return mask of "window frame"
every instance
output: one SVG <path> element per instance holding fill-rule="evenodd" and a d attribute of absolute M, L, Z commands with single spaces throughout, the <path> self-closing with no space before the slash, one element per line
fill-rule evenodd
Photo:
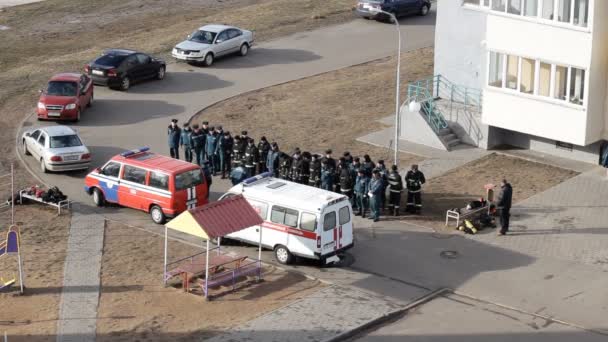
<path fill-rule="evenodd" d="M 38 129 L 36 130 L 30 134 L 30 138 L 32 138 L 36 143 L 38 140 L 38 139 L 42 132 L 40 129 Z M 35 136 L 33 135 L 38 134 Z"/>
<path fill-rule="evenodd" d="M 327 211 L 323 217 L 323 231 L 326 232 L 332 230 L 336 227 L 337 219 L 338 219 L 337 214 L 335 210 L 331 210 L 333 211 L 328 212 Z M 333 213 L 333 221 L 334 223 L 330 228 L 326 227 L 326 219 L 328 215 L 332 215 Z"/>
<path fill-rule="evenodd" d="M 109 177 L 113 177 L 118 179 L 120 178 L 123 164 L 115 161 L 109 161 L 100 169 L 100 173 L 105 176 Z M 110 164 L 117 164 L 118 166 L 118 172 L 116 176 L 110 175 L 105 174 L 104 171 Z"/>
<path fill-rule="evenodd" d="M 317 215 L 313 213 L 307 212 L 302 212 L 300 213 L 299 226 L 298 224 L 299 229 L 306 231 L 313 232 L 315 232 L 317 229 L 318 222 Z M 306 215 L 314 217 L 314 223 L 312 231 L 311 229 L 304 228 L 302 225 L 304 221 L 304 215 Z"/>
<path fill-rule="evenodd" d="M 270 217 L 270 221 L 274 223 L 283 225 L 289 227 L 294 228 L 298 228 L 299 219 L 300 213 L 298 210 L 281 206 L 277 205 L 273 205 L 271 209 Z M 296 220 L 295 225 L 291 225 L 286 223 L 286 219 L 287 217 L 288 211 L 291 211 L 296 213 L 295 218 L 296 216 Z M 273 214 L 275 211 L 275 209 L 280 209 L 277 211 L 282 211 L 283 213 L 283 218 L 282 222 L 277 222 L 273 220 Z"/>
<path fill-rule="evenodd" d="M 146 185 L 156 189 L 162 190 L 169 191 L 170 185 L 170 181 L 171 177 L 167 174 L 162 172 L 149 170 L 148 172 Z M 153 176 L 154 175 L 158 175 L 166 177 L 166 188 L 160 187 L 161 186 L 156 186 L 152 184 Z"/>
<path fill-rule="evenodd" d="M 146 185 L 147 183 L 148 174 L 149 170 L 131 165 L 125 164 L 123 168 L 122 174 L 120 178 L 120 179 L 124 181 L 129 182 L 140 185 Z M 127 168 L 131 168 L 135 170 L 140 170 L 144 172 L 144 177 L 142 182 L 141 183 L 135 180 L 127 179 Z"/>
<path fill-rule="evenodd" d="M 37 143 L 43 147 L 46 147 L 47 135 L 45 132 L 41 131 L 41 133 L 36 141 L 37 141 Z"/>

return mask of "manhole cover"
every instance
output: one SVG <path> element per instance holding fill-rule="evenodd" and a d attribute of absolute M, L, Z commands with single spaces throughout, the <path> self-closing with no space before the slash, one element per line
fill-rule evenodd
<path fill-rule="evenodd" d="M 459 257 L 459 253 L 456 251 L 446 250 L 448 251 L 442 251 L 440 254 L 441 257 L 443 258 L 450 259 L 454 259 Z"/>

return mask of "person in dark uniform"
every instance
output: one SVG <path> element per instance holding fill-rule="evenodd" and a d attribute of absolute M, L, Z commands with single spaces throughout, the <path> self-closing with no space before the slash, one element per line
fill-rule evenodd
<path fill-rule="evenodd" d="M 224 155 L 225 148 L 224 135 L 223 127 L 218 125 L 215 129 L 216 141 L 216 145 L 215 149 L 214 154 L 215 163 L 214 174 L 219 173 L 221 174 L 222 170 Z"/>
<path fill-rule="evenodd" d="M 367 155 L 364 155 L 364 160 L 362 163 L 362 167 L 368 175 L 369 176 L 371 177 L 372 173 L 376 166 L 371 159 L 369 155 L 365 154 Z"/>
<path fill-rule="evenodd" d="M 279 162 L 279 178 L 287 180 L 292 180 L 290 179 L 291 167 L 292 161 L 290 156 L 287 154 L 283 152 L 280 153 Z"/>
<path fill-rule="evenodd" d="M 272 142 L 270 146 L 271 146 L 271 150 L 268 152 L 265 165 L 269 173 L 270 172 L 273 176 L 274 177 L 278 177 L 279 173 L 279 159 L 281 152 L 280 152 L 278 144 L 276 142 Z"/>
<path fill-rule="evenodd" d="M 259 161 L 259 167 L 258 174 L 260 174 L 268 171 L 268 169 L 266 165 L 267 161 L 268 154 L 271 150 L 271 146 L 266 137 L 262 136 L 259 143 L 258 144 L 257 149 L 258 147 Z"/>
<path fill-rule="evenodd" d="M 209 168 L 209 161 L 204 161 L 202 167 L 203 172 L 208 186 L 207 197 L 208 200 L 209 196 L 213 179 L 212 176 L 211 172 Z"/>
<path fill-rule="evenodd" d="M 209 162 L 209 166 L 211 174 L 214 175 L 216 174 L 218 168 L 217 165 L 217 156 L 216 154 L 218 138 L 214 127 L 210 127 L 207 135 L 206 150 L 207 161 Z"/>
<path fill-rule="evenodd" d="M 197 123 L 192 126 L 193 130 L 191 134 L 191 138 L 192 148 L 194 156 L 194 160 L 195 160 L 197 165 L 202 166 L 203 164 L 203 151 L 205 146 L 206 138 L 202 131 L 199 127 Z"/>
<path fill-rule="evenodd" d="M 398 171 L 397 165 L 392 165 L 390 174 L 388 176 L 389 200 L 389 214 L 391 213 L 395 216 L 399 216 L 401 198 L 401 194 L 403 191 L 403 184 L 402 179 Z"/>
<path fill-rule="evenodd" d="M 355 180 L 352 176 L 350 167 L 348 166 L 346 161 L 344 157 L 340 159 L 341 168 L 340 166 L 339 186 L 340 188 L 340 193 L 348 197 L 352 205 L 353 199 L 353 184 Z"/>
<path fill-rule="evenodd" d="M 229 177 L 231 181 L 232 185 L 236 185 L 247 179 L 246 171 L 244 167 L 240 165 L 231 170 L 230 173 Z M 240 140 L 240 136 L 237 135 L 235 138 L 238 137 Z"/>
<path fill-rule="evenodd" d="M 363 169 L 359 169 L 357 173 L 357 177 L 355 181 L 354 189 L 356 206 L 357 210 L 353 209 L 356 215 L 364 217 L 369 205 L 368 204 L 368 195 L 370 182 L 370 178 Z"/>
<path fill-rule="evenodd" d="M 290 178 L 293 182 L 300 183 L 301 183 L 302 179 L 303 165 L 301 152 L 299 148 L 295 148 L 294 153 L 292 155 L 292 161 L 290 174 Z"/>
<path fill-rule="evenodd" d="M 344 157 L 340 157 L 337 161 L 336 167 L 334 170 L 334 177 L 333 181 L 334 187 L 333 191 L 337 193 L 342 193 L 341 188 L 340 179 L 342 171 L 346 166 Z"/>
<path fill-rule="evenodd" d="M 417 214 L 421 214 L 422 205 L 422 201 L 421 194 L 422 186 L 426 181 L 423 173 L 417 169 L 419 165 L 413 164 L 410 171 L 407 172 L 405 179 L 407 189 L 408 193 L 407 196 L 407 204 L 406 208 L 408 212 Z"/>
<path fill-rule="evenodd" d="M 351 167 L 354 161 L 352 155 L 351 156 L 350 152 L 347 151 L 343 153 L 343 156 L 345 160 L 346 165 L 349 167 Z"/>
<path fill-rule="evenodd" d="M 244 164 L 248 177 L 252 177 L 255 176 L 259 161 L 259 156 L 257 147 L 255 145 L 253 138 L 249 138 L 249 140 L 245 150 L 245 155 Z"/>
<path fill-rule="evenodd" d="M 361 168 L 360 158 L 358 157 L 353 157 L 353 162 L 350 166 L 351 174 L 352 175 L 354 180 L 356 181 L 357 180 L 359 171 Z M 354 199 L 352 202 L 352 207 L 354 212 L 358 211 L 359 207 L 358 209 L 359 202 L 356 197 L 356 195 L 354 195 Z"/>
<path fill-rule="evenodd" d="M 301 177 L 300 183 L 305 185 L 309 185 L 310 171 L 310 165 L 312 157 L 311 153 L 307 151 L 305 151 L 301 153 L 302 158 Z"/>
<path fill-rule="evenodd" d="M 372 173 L 372 179 L 371 179 L 368 193 L 370 204 L 371 213 L 370 218 L 375 222 L 379 221 L 380 215 L 380 199 L 381 201 L 380 195 L 383 190 L 383 182 L 380 176 L 380 170 L 374 169 Z"/>
<path fill-rule="evenodd" d="M 245 150 L 246 146 L 247 148 L 248 142 L 250 138 L 247 131 L 243 130 L 242 132 L 241 130 L 241 141 L 243 141 L 243 145 L 244 144 L 242 152 L 244 156 Z"/>
<path fill-rule="evenodd" d="M 204 161 L 208 160 L 208 158 L 206 146 L 206 139 L 209 133 L 209 125 L 208 121 L 204 121 L 202 122 L 201 131 L 205 137 L 205 147 L 203 147 L 203 149 L 202 160 Z"/>
<path fill-rule="evenodd" d="M 335 170 L 337 165 L 335 159 L 332 158 L 332 151 L 331 149 L 327 149 L 325 152 L 325 156 L 322 158 L 321 162 L 323 162 L 323 160 L 326 160 L 329 168 L 330 168 L 333 170 Z"/>
<path fill-rule="evenodd" d="M 501 235 L 506 235 L 509 229 L 510 213 L 512 202 L 512 187 L 510 183 L 508 183 L 506 179 L 503 179 L 501 183 L 501 189 L 497 197 L 496 204 L 501 224 L 501 228 L 498 234 Z"/>
<path fill-rule="evenodd" d="M 233 149 L 233 145 L 234 141 L 229 131 L 225 131 L 223 135 L 221 151 L 222 149 L 224 153 L 220 154 L 220 165 L 222 174 L 220 179 L 224 179 L 230 174 L 231 166 L 231 158 Z"/>
<path fill-rule="evenodd" d="M 184 155 L 185 161 L 189 162 L 191 163 L 193 159 L 192 152 L 192 141 L 191 137 L 192 131 L 188 123 L 184 123 L 183 128 L 181 132 L 179 145 L 184 149 Z"/>
<path fill-rule="evenodd" d="M 243 155 L 241 151 L 243 150 L 242 146 L 244 143 L 242 140 L 240 135 L 235 135 L 233 138 L 233 143 L 232 152 L 231 159 L 232 157 L 231 164 L 231 169 L 233 169 L 239 166 L 242 166 L 242 161 Z"/>
<path fill-rule="evenodd" d="M 168 139 L 168 143 L 171 157 L 179 160 L 179 146 L 181 134 L 181 129 L 177 126 L 178 119 L 172 119 L 170 124 L 167 129 Z"/>
<path fill-rule="evenodd" d="M 334 168 L 332 168 L 328 159 L 326 158 L 321 161 L 321 188 L 328 191 L 333 191 L 334 189 L 333 190 L 334 172 L 335 174 Z"/>
<path fill-rule="evenodd" d="M 376 166 L 376 168 L 380 171 L 380 175 L 383 183 L 383 190 L 381 194 L 380 203 L 381 203 L 380 208 L 383 212 L 386 208 L 386 190 L 388 186 L 388 170 L 385 165 L 383 160 L 379 160 Z"/>
<path fill-rule="evenodd" d="M 312 154 L 310 163 L 309 164 L 309 180 L 308 184 L 311 186 L 319 188 L 321 184 L 321 163 L 319 159 L 319 155 L 315 154 Z"/>

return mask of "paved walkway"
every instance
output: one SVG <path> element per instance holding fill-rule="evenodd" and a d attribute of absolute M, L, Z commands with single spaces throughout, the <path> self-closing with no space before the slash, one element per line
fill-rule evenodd
<path fill-rule="evenodd" d="M 71 221 L 64 271 L 63 290 L 61 298 L 59 319 L 57 329 L 57 342 L 82 342 L 95 341 L 96 335 L 96 322 L 100 288 L 100 272 L 102 259 L 105 221 L 103 217 L 88 210 L 85 206 L 74 204 Z"/>
<path fill-rule="evenodd" d="M 387 315 L 403 307 L 400 303 L 391 299 L 361 291 L 351 287 L 332 285 L 300 300 L 241 325 L 231 328 L 229 332 L 208 340 L 214 342 L 232 342 L 236 341 L 259 342 L 298 342 L 307 341 L 312 342 L 329 340 L 338 335 L 348 332 L 376 319 Z"/>

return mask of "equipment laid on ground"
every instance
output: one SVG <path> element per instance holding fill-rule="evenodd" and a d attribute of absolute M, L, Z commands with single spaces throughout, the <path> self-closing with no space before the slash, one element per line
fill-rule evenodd
<path fill-rule="evenodd" d="M 22 267 L 20 251 L 20 237 L 19 228 L 14 225 L 9 228 L 5 241 L 0 241 L 0 258 L 12 255 L 17 255 L 17 260 L 19 273 L 19 277 L 20 293 L 23 294 L 24 288 Z M 6 281 L 0 277 L 0 291 L 9 291 L 16 282 L 15 278 Z"/>
<path fill-rule="evenodd" d="M 478 200 L 470 202 L 463 208 L 454 208 L 446 211 L 445 227 L 449 225 L 451 219 L 456 220 L 456 229 L 474 234 L 477 232 L 478 228 L 482 228 L 485 226 L 493 226 L 491 215 L 495 207 L 492 203 L 494 195 L 494 191 L 495 185 L 491 184 L 486 184 L 484 187 L 486 191 L 486 200 L 483 197 Z M 479 227 L 467 227 L 467 222 L 471 223 L 475 221 L 480 222 Z M 460 224 L 464 219 L 464 226 Z"/>
<path fill-rule="evenodd" d="M 24 203 L 24 199 L 30 200 L 32 201 L 41 203 L 55 207 L 58 211 L 59 216 L 62 209 L 68 209 L 71 207 L 72 201 L 67 198 L 57 187 L 53 187 L 45 191 L 42 187 L 36 185 L 26 189 L 19 191 L 19 203 Z"/>

